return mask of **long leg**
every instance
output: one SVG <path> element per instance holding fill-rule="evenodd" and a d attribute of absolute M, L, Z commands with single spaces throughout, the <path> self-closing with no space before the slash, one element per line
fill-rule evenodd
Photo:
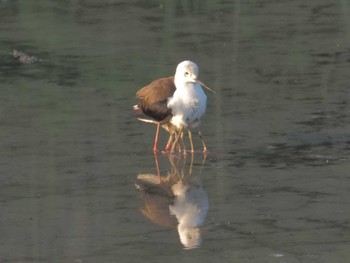
<path fill-rule="evenodd" d="M 166 153 L 170 153 L 172 150 L 173 149 L 174 149 L 173 152 L 177 146 L 179 152 L 181 152 L 181 148 L 178 142 L 177 142 L 175 146 L 175 140 L 173 143 L 174 137 L 176 140 L 176 135 L 177 134 L 173 133 L 171 134 L 170 135 L 168 141 L 166 145 L 165 150 Z M 183 136 L 180 137 L 184 148 L 184 152 L 185 150 L 185 145 L 184 143 Z"/>
<path fill-rule="evenodd" d="M 183 147 L 183 153 L 186 154 L 186 147 L 184 139 L 184 133 L 182 130 L 181 135 L 181 140 Z"/>
<path fill-rule="evenodd" d="M 154 152 L 158 151 L 157 150 L 158 140 L 160 127 L 160 123 L 158 121 L 157 126 L 155 138 L 153 149 Z"/>
<path fill-rule="evenodd" d="M 203 146 L 203 152 L 206 153 L 208 152 L 206 145 L 204 141 L 203 136 L 200 130 L 198 130 L 198 134 L 202 142 Z"/>
<path fill-rule="evenodd" d="M 168 152 L 166 153 L 170 152 L 172 144 L 174 138 L 174 134 L 171 133 L 169 137 L 168 141 L 165 148 L 165 152 Z"/>
<path fill-rule="evenodd" d="M 183 129 L 180 129 L 176 135 L 176 136 L 171 149 L 171 153 L 173 153 L 175 149 L 176 145 L 178 145 L 179 147 L 178 142 L 180 137 L 182 132 L 183 132 Z"/>

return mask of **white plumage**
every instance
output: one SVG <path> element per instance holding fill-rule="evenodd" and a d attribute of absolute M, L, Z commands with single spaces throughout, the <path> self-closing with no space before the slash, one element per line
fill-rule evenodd
<path fill-rule="evenodd" d="M 200 119 L 205 112 L 206 108 L 207 101 L 207 97 L 204 92 L 201 86 L 198 82 L 198 69 L 197 65 L 193 62 L 189 61 L 182 61 L 177 67 L 175 75 L 175 83 L 176 89 L 172 97 L 168 101 L 168 107 L 172 109 L 173 116 L 170 122 L 180 130 L 184 128 L 196 128 L 199 124 Z"/>

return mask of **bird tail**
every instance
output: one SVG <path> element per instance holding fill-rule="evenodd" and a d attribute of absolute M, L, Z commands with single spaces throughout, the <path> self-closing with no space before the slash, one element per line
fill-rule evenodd
<path fill-rule="evenodd" d="M 138 104 L 137 104 L 133 106 L 133 111 L 132 109 L 131 115 L 141 121 L 148 123 L 158 124 L 158 122 L 157 121 L 153 119 L 148 117 L 148 116 L 144 114 L 141 108 Z"/>
<path fill-rule="evenodd" d="M 140 118 L 137 118 L 138 120 L 148 123 L 158 124 L 158 122 L 152 119 L 142 118 L 138 117 Z"/>

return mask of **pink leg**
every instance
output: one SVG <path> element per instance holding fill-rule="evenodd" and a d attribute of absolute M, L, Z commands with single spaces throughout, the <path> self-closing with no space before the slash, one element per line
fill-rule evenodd
<path fill-rule="evenodd" d="M 170 152 L 171 148 L 171 146 L 173 139 L 173 134 L 170 134 L 168 141 L 166 145 L 165 152 L 168 152 L 166 153 Z"/>
<path fill-rule="evenodd" d="M 176 133 L 175 139 L 171 148 L 171 149 L 170 153 L 174 153 L 176 145 L 177 146 L 179 147 L 179 151 L 181 151 L 180 146 L 178 143 L 180 137 L 182 132 L 184 131 L 181 129 L 180 129 L 177 134 Z"/>
<path fill-rule="evenodd" d="M 193 155 L 194 151 L 194 147 L 192 138 L 192 134 L 190 130 L 188 128 L 188 135 L 190 143 L 191 148 L 191 152 Z"/>
<path fill-rule="evenodd" d="M 186 154 L 186 147 L 184 139 L 184 133 L 182 130 L 181 135 L 181 139 L 183 147 L 183 152 L 185 156 Z"/>
<path fill-rule="evenodd" d="M 204 141 L 203 136 L 200 130 L 199 129 L 198 134 L 202 142 L 203 146 L 203 153 L 208 153 L 208 151 L 206 145 Z"/>
<path fill-rule="evenodd" d="M 157 150 L 158 140 L 160 127 L 160 123 L 158 123 L 157 126 L 156 134 L 154 144 L 153 151 L 156 152 Z"/>

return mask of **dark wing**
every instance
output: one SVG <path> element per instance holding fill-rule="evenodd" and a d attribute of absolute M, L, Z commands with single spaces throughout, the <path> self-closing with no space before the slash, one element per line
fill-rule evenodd
<path fill-rule="evenodd" d="M 144 114 L 158 121 L 161 121 L 171 116 L 171 110 L 167 106 L 168 98 L 172 97 L 176 89 L 174 81 L 174 77 L 170 77 L 166 78 L 162 78 L 154 81 L 148 85 L 139 90 L 136 95 L 140 100 L 138 105 L 142 110 Z"/>

